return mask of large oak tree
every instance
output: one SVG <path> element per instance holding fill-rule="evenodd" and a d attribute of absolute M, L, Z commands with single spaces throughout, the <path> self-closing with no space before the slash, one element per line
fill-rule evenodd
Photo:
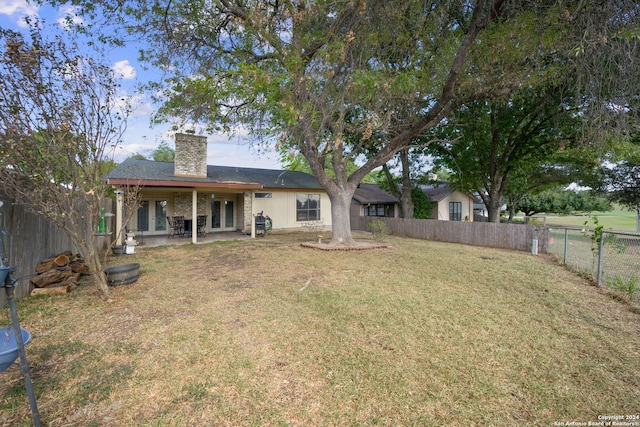
<path fill-rule="evenodd" d="M 596 1 L 440 0 L 436 1 L 410 0 L 395 3 L 387 0 L 268 0 L 147 0 L 114 2 L 77 0 L 89 17 L 98 9 L 112 23 L 119 18 L 130 34 L 137 34 L 149 44 L 142 57 L 169 73 L 161 86 L 163 106 L 159 118 L 173 116 L 206 124 L 209 130 L 247 130 L 259 141 L 283 145 L 304 155 L 312 171 L 327 192 L 332 204 L 332 244 L 352 244 L 349 216 L 350 200 L 360 180 L 437 124 L 460 104 L 510 93 L 513 88 L 554 77 L 562 70 L 542 66 L 552 56 L 579 56 L 604 43 L 600 38 L 627 25 L 616 21 L 636 19 L 634 2 L 615 0 L 613 8 Z M 348 173 L 347 166 L 355 161 L 361 167 Z M 327 161 L 331 164 L 332 175 L 326 172 Z"/>
<path fill-rule="evenodd" d="M 501 209 L 510 190 L 517 190 L 518 184 L 529 191 L 534 190 L 524 181 L 530 181 L 539 185 L 542 181 L 534 176 L 554 177 L 556 186 L 568 179 L 567 185 L 571 182 L 571 176 L 562 174 L 558 175 L 549 172 L 561 166 L 556 163 L 560 157 L 559 153 L 572 151 L 579 144 L 577 136 L 580 132 L 582 113 L 566 89 L 554 86 L 530 88 L 516 91 L 512 96 L 490 100 L 477 101 L 464 106 L 451 115 L 446 124 L 438 127 L 445 140 L 455 140 L 455 143 L 432 143 L 428 151 L 436 156 L 435 163 L 455 172 L 453 184 L 459 189 L 478 193 L 487 208 L 489 222 L 499 222 Z M 532 178 L 518 181 L 519 176 Z"/>

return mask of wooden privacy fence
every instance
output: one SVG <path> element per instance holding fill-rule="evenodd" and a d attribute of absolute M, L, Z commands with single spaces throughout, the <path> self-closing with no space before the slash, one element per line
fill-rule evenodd
<path fill-rule="evenodd" d="M 467 222 L 378 217 L 351 217 L 351 229 L 366 231 L 369 222 L 375 220 L 383 221 L 392 235 L 428 240 L 507 249 L 531 252 L 534 239 L 538 239 L 538 253 L 547 253 L 548 247 L 548 228 L 529 224 L 507 223 Z"/>
<path fill-rule="evenodd" d="M 17 269 L 11 277 L 15 279 L 35 273 L 35 267 L 44 259 L 68 250 L 75 252 L 78 251 L 64 231 L 48 221 L 28 211 L 26 207 L 21 205 L 14 205 L 6 195 L 0 192 L 0 198 L 4 203 L 3 208 L 5 225 L 12 237 L 12 257 L 11 266 Z M 29 295 L 31 291 L 30 281 L 25 279 L 20 281 L 16 290 L 16 297 L 21 298 Z M 114 202 L 110 199 L 106 199 L 103 205 L 107 211 L 113 211 Z M 6 294 L 2 288 L 0 294 L 0 308 L 6 304 Z M 86 205 L 83 209 L 83 215 L 87 215 Z"/>

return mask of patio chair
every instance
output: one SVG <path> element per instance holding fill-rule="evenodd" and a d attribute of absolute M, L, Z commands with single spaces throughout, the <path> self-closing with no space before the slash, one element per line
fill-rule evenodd
<path fill-rule="evenodd" d="M 175 235 L 183 237 L 185 233 L 185 221 L 184 216 L 175 216 L 173 217 L 174 223 L 174 235 Z"/>
<path fill-rule="evenodd" d="M 168 226 L 169 224 L 168 236 L 169 238 L 173 236 L 182 236 L 184 233 L 184 225 L 180 226 L 177 224 L 176 217 L 171 217 L 167 216 Z"/>
<path fill-rule="evenodd" d="M 168 228 L 168 236 L 169 238 L 174 235 L 175 235 L 175 223 L 173 219 L 171 217 L 167 216 Z"/>
<path fill-rule="evenodd" d="M 197 235 L 198 237 L 202 237 L 206 236 L 206 229 L 205 231 L 206 225 L 206 220 L 207 216 L 205 215 L 198 215 L 197 218 Z"/>

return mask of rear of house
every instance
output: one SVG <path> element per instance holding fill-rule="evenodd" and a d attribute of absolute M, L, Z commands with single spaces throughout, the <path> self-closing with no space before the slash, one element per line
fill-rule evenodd
<path fill-rule="evenodd" d="M 274 229 L 297 229 L 311 222 L 322 222 L 326 227 L 331 225 L 331 208 L 329 199 L 315 177 L 302 172 L 206 165 L 207 137 L 188 134 L 176 134 L 176 162 L 158 162 L 147 160 L 127 159 L 108 175 L 108 183 L 116 187 L 129 186 L 141 186 L 141 204 L 125 227 L 141 231 L 146 235 L 161 235 L 169 233 L 169 217 L 182 216 L 189 222 L 200 216 L 206 216 L 205 232 L 232 231 L 251 233 L 253 218 L 261 212 L 271 217 Z"/>

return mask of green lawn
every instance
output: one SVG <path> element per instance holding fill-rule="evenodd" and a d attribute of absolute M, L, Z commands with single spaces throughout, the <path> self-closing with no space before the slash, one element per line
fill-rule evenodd
<path fill-rule="evenodd" d="M 602 213 L 596 212 L 591 215 L 597 217 L 599 224 L 604 226 L 607 230 L 623 232 L 636 232 L 636 213 L 632 211 L 616 209 L 616 210 Z M 587 215 L 569 215 L 565 216 L 547 215 L 536 215 L 535 217 L 538 221 L 543 222 L 549 225 L 557 225 L 571 227 L 584 227 L 585 222 L 588 222 L 588 227 L 592 228 L 594 224 L 594 220 Z"/>
<path fill-rule="evenodd" d="M 85 285 L 66 296 L 27 298 L 18 305 L 23 326 L 34 334 L 26 351 L 44 426 L 70 426 L 546 426 L 562 422 L 597 422 L 599 415 L 636 414 L 640 405 L 640 309 L 617 300 L 543 256 L 501 250 L 389 237 L 392 248 L 361 251 L 320 251 L 299 246 L 314 236 L 294 234 L 220 244 L 138 248 L 138 254 L 111 259 L 113 263 L 141 262 L 141 277 L 135 284 L 113 288 L 114 302 L 101 302 L 93 286 Z M 0 374 L 0 426 L 31 426 L 29 406 L 18 365 Z"/>

